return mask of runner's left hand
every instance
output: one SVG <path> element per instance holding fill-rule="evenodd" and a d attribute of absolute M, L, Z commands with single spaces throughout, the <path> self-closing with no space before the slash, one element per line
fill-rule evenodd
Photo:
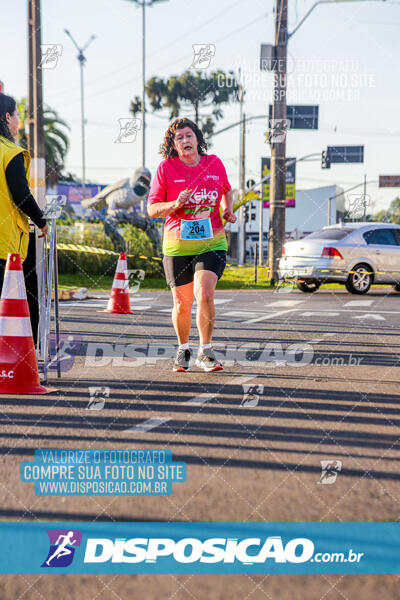
<path fill-rule="evenodd" d="M 227 209 L 223 213 L 223 217 L 227 222 L 234 223 L 236 222 L 237 218 L 232 211 L 231 211 Z"/>

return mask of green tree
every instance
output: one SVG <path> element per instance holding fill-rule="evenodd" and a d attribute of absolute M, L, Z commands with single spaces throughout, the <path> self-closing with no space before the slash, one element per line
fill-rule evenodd
<path fill-rule="evenodd" d="M 194 120 L 206 135 L 212 134 L 218 121 L 224 116 L 220 106 L 237 100 L 238 84 L 232 71 L 227 74 L 220 70 L 208 74 L 188 70 L 179 76 L 175 75 L 165 80 L 158 77 L 153 77 L 148 80 L 145 89 L 150 105 L 155 112 L 168 108 L 170 120 L 185 115 L 190 111 Z M 141 100 L 137 95 L 130 105 L 130 111 L 135 117 L 141 110 Z"/>
<path fill-rule="evenodd" d="M 52 185 L 58 181 L 62 176 L 62 172 L 64 168 L 65 160 L 69 147 L 69 139 L 67 133 L 70 129 L 67 123 L 60 118 L 56 111 L 50 108 L 46 107 L 43 114 L 46 169 L 46 180 L 47 184 Z M 27 98 L 22 98 L 17 105 L 20 118 L 21 127 L 19 131 L 19 137 L 18 141 L 21 146 L 27 148 L 27 133 L 28 111 Z"/>
<path fill-rule="evenodd" d="M 374 214 L 373 219 L 375 221 L 384 222 L 388 222 L 396 224 L 400 224 L 400 197 L 396 197 L 390 204 L 389 208 L 386 210 L 382 210 Z"/>

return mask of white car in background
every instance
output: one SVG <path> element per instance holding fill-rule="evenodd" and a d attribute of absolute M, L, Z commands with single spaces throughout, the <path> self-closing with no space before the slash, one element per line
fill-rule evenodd
<path fill-rule="evenodd" d="M 317 290 L 323 282 L 336 282 L 344 284 L 349 292 L 356 294 L 366 294 L 373 284 L 391 284 L 397 292 L 400 292 L 400 225 L 384 223 L 341 223 L 326 227 L 307 236 L 300 240 L 285 243 L 282 256 L 279 263 L 280 279 L 295 279 L 299 290 L 312 293 Z"/>

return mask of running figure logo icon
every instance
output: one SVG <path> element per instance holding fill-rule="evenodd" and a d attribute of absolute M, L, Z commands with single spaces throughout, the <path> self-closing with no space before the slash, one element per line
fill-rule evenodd
<path fill-rule="evenodd" d="M 194 53 L 192 64 L 191 63 L 190 68 L 201 69 L 206 69 L 209 67 L 211 60 L 214 56 L 216 51 L 216 48 L 214 44 L 193 44 L 192 46 Z"/>
<path fill-rule="evenodd" d="M 137 133 L 141 128 L 141 119 L 135 118 L 122 118 L 118 119 L 120 130 L 116 139 L 113 143 L 133 143 L 136 139 Z"/>
<path fill-rule="evenodd" d="M 92 387 L 89 387 L 90 400 L 86 409 L 89 410 L 102 410 L 104 407 L 106 398 L 109 398 L 110 394 L 110 387 L 106 386 L 96 386 Z"/>
<path fill-rule="evenodd" d="M 59 57 L 62 56 L 63 46 L 59 44 L 41 44 L 41 60 L 39 68 L 44 69 L 52 69 L 57 66 Z"/>
<path fill-rule="evenodd" d="M 264 391 L 264 384 L 258 384 L 256 385 L 252 384 L 242 384 L 243 390 L 243 398 L 240 405 L 247 407 L 254 407 L 258 406 L 260 398 Z"/>
<path fill-rule="evenodd" d="M 141 284 L 145 277 L 145 271 L 141 269 L 135 269 L 131 270 L 128 270 L 129 291 L 132 293 L 136 293 L 139 289 Z"/>
<path fill-rule="evenodd" d="M 348 203 L 348 215 L 353 219 L 362 218 L 366 212 L 366 208 L 370 206 L 370 196 L 366 194 L 359 194 L 354 193 L 346 195 L 346 199 Z"/>
<path fill-rule="evenodd" d="M 290 121 L 287 119 L 270 119 L 270 128 L 268 134 L 268 141 L 271 145 L 271 143 L 280 143 L 284 141 L 286 137 L 287 132 L 290 127 Z"/>
<path fill-rule="evenodd" d="M 72 562 L 74 557 L 75 548 L 80 546 L 82 538 L 82 532 L 79 530 L 55 529 L 47 531 L 50 542 L 50 546 L 48 554 L 44 562 L 40 567 L 51 567 L 56 568 L 69 566 Z"/>
<path fill-rule="evenodd" d="M 60 334 L 59 339 L 59 347 L 57 353 L 56 338 L 54 334 L 50 334 L 50 355 L 51 359 L 49 363 L 49 369 L 57 369 L 57 358 L 60 363 L 61 372 L 67 372 L 73 367 L 76 356 L 81 346 L 82 338 L 80 334 L 77 334 Z"/>
<path fill-rule="evenodd" d="M 342 461 L 338 460 L 320 460 L 322 472 L 320 478 L 320 480 L 316 483 L 321 484 L 327 484 L 329 485 L 335 483 L 338 474 L 342 468 Z"/>
<path fill-rule="evenodd" d="M 54 217 L 59 218 L 62 213 L 62 207 L 67 205 L 67 195 L 46 195 L 46 205 L 44 211 L 44 216 L 50 218 Z"/>

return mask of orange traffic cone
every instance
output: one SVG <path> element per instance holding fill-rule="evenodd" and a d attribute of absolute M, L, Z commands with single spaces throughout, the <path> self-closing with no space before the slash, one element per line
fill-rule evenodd
<path fill-rule="evenodd" d="M 8 254 L 0 304 L 0 394 L 8 393 L 13 394 L 44 394 L 52 391 L 40 385 L 35 349 L 32 334 L 31 324 L 21 260 L 19 254 Z"/>
<path fill-rule="evenodd" d="M 129 287 L 126 254 L 121 251 L 119 258 L 113 283 L 110 298 L 107 307 L 104 312 L 115 313 L 134 314 L 130 306 Z"/>

